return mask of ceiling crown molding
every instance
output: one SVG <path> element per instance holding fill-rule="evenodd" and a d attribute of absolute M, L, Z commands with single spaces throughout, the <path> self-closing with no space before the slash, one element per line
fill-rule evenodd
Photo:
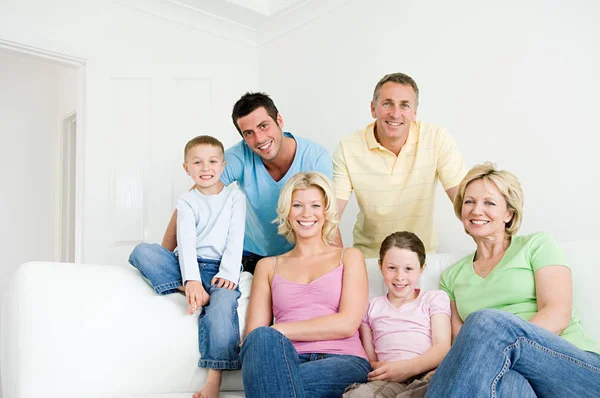
<path fill-rule="evenodd" d="M 167 0 L 107 0 L 113 3 L 141 12 L 195 29 L 223 39 L 236 42 L 245 45 L 256 47 L 256 32 L 254 29 L 244 26 L 229 19 L 217 16 L 203 10 L 192 8 L 186 4 Z"/>
<path fill-rule="evenodd" d="M 183 25 L 209 34 L 217 37 L 253 47 L 259 47 L 308 24 L 312 21 L 340 7 L 350 0 L 287 0 L 287 6 L 270 15 L 258 12 L 250 8 L 241 6 L 241 1 L 232 2 L 228 1 L 204 0 L 107 0 L 113 3 Z"/>
<path fill-rule="evenodd" d="M 304 0 L 275 14 L 262 26 L 257 31 L 257 48 L 262 46 L 278 39 L 288 33 L 303 27 L 315 20 L 340 8 L 351 0 Z"/>

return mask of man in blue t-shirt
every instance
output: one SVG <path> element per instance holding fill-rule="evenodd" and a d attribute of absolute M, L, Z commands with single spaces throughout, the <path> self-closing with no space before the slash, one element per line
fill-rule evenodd
<path fill-rule="evenodd" d="M 290 250 L 292 245 L 282 236 L 277 234 L 277 225 L 272 222 L 276 217 L 276 208 L 280 190 L 290 177 L 301 171 L 318 171 L 332 179 L 332 162 L 330 153 L 322 146 L 310 141 L 283 131 L 283 120 L 271 98 L 263 93 L 247 93 L 235 103 L 232 114 L 232 120 L 243 140 L 226 151 L 225 156 L 226 166 L 220 180 L 227 185 L 235 181 L 246 196 L 247 204 L 243 260 L 244 271 L 253 272 L 257 261 L 262 257 L 278 255 Z M 176 214 L 174 213 L 163 238 L 162 246 L 171 251 L 176 248 Z"/>

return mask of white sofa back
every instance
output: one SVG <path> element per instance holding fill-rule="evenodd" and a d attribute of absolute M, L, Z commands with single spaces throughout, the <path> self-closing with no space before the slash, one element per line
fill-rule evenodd
<path fill-rule="evenodd" d="M 2 308 L 1 353 L 2 379 L 4 398 L 30 398 L 42 396 L 52 398 L 114 398 L 118 397 L 157 398 L 187 398 L 204 383 L 206 372 L 198 368 L 197 317 L 187 316 L 184 295 L 159 296 L 144 282 L 137 271 L 129 266 L 115 266 L 34 262 L 21 265 L 11 282 Z M 595 293 L 599 280 L 598 261 L 591 261 L 592 247 L 573 244 L 566 247 L 573 269 L 576 302 L 585 327 L 598 342 L 600 338 L 600 315 L 595 310 Z M 420 281 L 424 290 L 436 289 L 441 270 L 460 258 L 462 254 L 438 254 L 427 257 L 428 266 Z M 376 259 L 367 260 L 371 296 L 385 294 L 385 289 Z M 223 390 L 233 392 L 222 396 L 243 396 L 240 371 L 224 374 Z M 240 326 L 243 331 L 251 281 L 250 275 L 244 272 L 240 285 L 242 292 L 239 308 Z"/>
<path fill-rule="evenodd" d="M 575 312 L 580 318 L 583 326 L 597 344 L 600 344 L 600 312 L 596 307 L 599 297 L 598 290 L 600 286 L 600 259 L 597 254 L 598 240 L 581 241 L 565 243 L 560 245 L 565 252 L 568 264 L 571 268 L 573 280 L 573 301 L 575 308 Z M 427 265 L 418 285 L 424 290 L 438 289 L 439 279 L 443 270 L 469 253 L 465 253 L 439 254 L 429 254 L 426 261 Z M 381 274 L 377 265 L 377 259 L 367 259 L 370 296 L 383 295 L 386 291 Z"/>

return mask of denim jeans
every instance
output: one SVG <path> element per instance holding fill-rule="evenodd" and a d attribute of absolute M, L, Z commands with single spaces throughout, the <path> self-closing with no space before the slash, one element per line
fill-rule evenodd
<path fill-rule="evenodd" d="M 472 313 L 465 321 L 451 349 L 434 374 L 426 397 L 574 397 L 600 397 L 600 354 L 581 350 L 561 337 L 505 311 L 487 309 Z"/>
<path fill-rule="evenodd" d="M 206 368 L 229 370 L 240 369 L 239 350 L 240 337 L 237 310 L 240 293 L 238 289 L 232 290 L 216 287 L 210 283 L 219 270 L 219 261 L 198 258 L 198 264 L 203 287 L 210 296 L 209 303 L 202 307 L 198 320 L 198 335 L 200 358 L 198 366 Z M 178 259 L 176 255 L 157 244 L 141 243 L 135 247 L 129 258 L 129 263 L 139 270 L 142 275 L 159 295 L 163 295 L 178 292 L 178 288 L 183 285 Z"/>
<path fill-rule="evenodd" d="M 340 397 L 348 386 L 354 383 L 363 383 L 367 381 L 367 375 L 372 369 L 367 359 L 352 355 L 316 354 L 298 354 L 290 340 L 278 331 L 270 327 L 261 327 L 254 330 L 246 337 L 241 350 L 243 383 L 246 397 L 251 398 L 283 398 L 287 397 L 302 398 L 313 398 Z"/>

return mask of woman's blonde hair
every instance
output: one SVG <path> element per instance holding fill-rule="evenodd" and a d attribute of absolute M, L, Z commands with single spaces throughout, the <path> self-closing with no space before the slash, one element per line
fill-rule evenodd
<path fill-rule="evenodd" d="M 334 241 L 337 226 L 339 222 L 337 209 L 337 205 L 333 189 L 329 180 L 325 175 L 319 172 L 301 172 L 293 176 L 284 186 L 280 192 L 277 208 L 277 217 L 273 222 L 278 223 L 278 234 L 282 235 L 291 243 L 295 243 L 296 237 L 288 218 L 290 212 L 293 192 L 309 188 L 314 187 L 320 190 L 324 197 L 324 224 L 322 230 L 322 238 L 325 243 L 332 244 Z"/>
<path fill-rule="evenodd" d="M 501 193 L 506 201 L 508 210 L 512 212 L 512 219 L 506 223 L 505 230 L 509 236 L 515 235 L 518 231 L 522 223 L 524 199 L 523 191 L 520 183 L 514 174 L 505 170 L 497 170 L 495 165 L 489 161 L 483 164 L 474 166 L 466 175 L 459 185 L 457 194 L 454 199 L 454 211 L 459 220 L 462 220 L 462 210 L 466 188 L 471 182 L 482 179 L 487 183 L 493 183 Z"/>

